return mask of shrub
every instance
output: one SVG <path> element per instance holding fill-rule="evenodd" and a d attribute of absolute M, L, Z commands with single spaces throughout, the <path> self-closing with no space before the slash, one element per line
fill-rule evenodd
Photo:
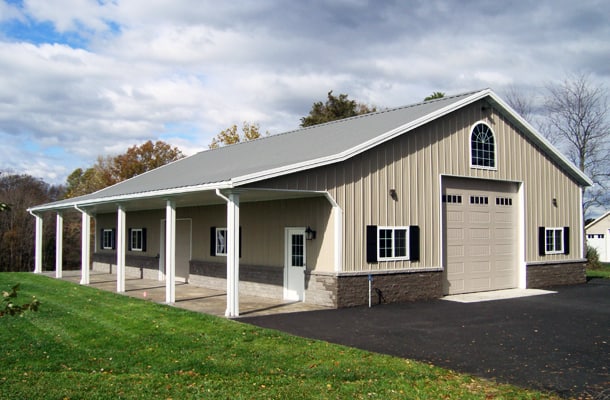
<path fill-rule="evenodd" d="M 590 269 L 600 269 L 602 266 L 600 261 L 599 260 L 599 254 L 596 248 L 595 248 L 588 245 L 586 246 L 587 268 Z"/>

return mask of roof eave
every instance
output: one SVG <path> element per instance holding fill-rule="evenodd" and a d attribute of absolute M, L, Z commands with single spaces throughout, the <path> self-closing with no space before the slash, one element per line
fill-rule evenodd
<path fill-rule="evenodd" d="M 108 203 L 118 203 L 141 199 L 164 198 L 171 198 L 177 195 L 188 193 L 207 191 L 218 189 L 229 189 L 233 187 L 230 181 L 224 181 L 211 184 L 206 184 L 168 189 L 145 192 L 140 192 L 123 195 L 103 197 L 96 199 L 79 200 L 63 203 L 60 205 L 39 206 L 30 208 L 27 210 L 34 213 L 38 212 L 66 210 L 78 207 L 85 208 Z"/>

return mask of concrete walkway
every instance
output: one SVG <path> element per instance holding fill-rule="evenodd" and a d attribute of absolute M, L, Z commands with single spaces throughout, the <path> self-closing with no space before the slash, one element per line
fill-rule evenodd
<path fill-rule="evenodd" d="M 209 289 L 191 284 L 176 282 L 176 301 L 173 306 L 192 311 L 224 317 L 227 303 L 226 291 Z M 254 296 L 240 295 L 240 316 L 257 316 L 329 309 L 326 307 L 313 305 L 300 302 L 288 301 Z M 145 299 L 159 303 L 165 303 L 165 282 L 161 281 L 127 276 L 124 294 L 135 298 Z M 116 292 L 117 283 L 117 275 L 91 271 L 89 286 L 107 291 Z M 63 271 L 63 280 L 79 283 L 81 278 L 80 271 Z M 54 272 L 45 272 L 47 276 L 54 277 Z"/>

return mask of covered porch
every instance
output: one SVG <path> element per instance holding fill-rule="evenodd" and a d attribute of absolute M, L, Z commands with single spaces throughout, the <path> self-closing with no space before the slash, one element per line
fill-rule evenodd
<path fill-rule="evenodd" d="M 216 290 L 181 282 L 175 282 L 175 302 L 170 305 L 183 309 L 223 317 L 225 313 L 227 304 L 227 292 L 222 290 Z M 297 301 L 288 301 L 249 295 L 240 295 L 240 316 L 256 316 L 330 309 L 326 307 Z M 119 294 L 162 304 L 166 304 L 166 287 L 165 282 L 152 279 L 133 277 L 125 278 L 125 290 Z M 116 274 L 105 273 L 91 270 L 89 277 L 89 286 L 101 290 L 116 292 L 116 286 L 117 278 Z M 77 270 L 63 271 L 61 279 L 78 284 L 81 279 L 81 271 Z M 55 273 L 47 270 L 44 275 L 55 278 Z"/>

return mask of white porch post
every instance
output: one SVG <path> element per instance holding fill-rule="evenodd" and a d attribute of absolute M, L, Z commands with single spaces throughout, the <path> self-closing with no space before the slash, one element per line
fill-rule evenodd
<path fill-rule="evenodd" d="M 90 232 L 91 222 L 91 217 L 86 211 L 80 210 L 82 214 L 81 245 L 81 279 L 80 284 L 84 285 L 88 285 L 90 282 L 90 246 L 91 236 Z"/>
<path fill-rule="evenodd" d="M 58 212 L 56 216 L 56 254 L 55 277 L 58 278 L 62 278 L 63 274 L 62 272 L 63 258 L 63 216 L 61 212 Z"/>
<path fill-rule="evenodd" d="M 227 309 L 225 315 L 228 317 L 235 317 L 239 316 L 239 234 L 239 226 L 240 222 L 239 207 L 240 196 L 238 192 L 231 192 L 228 197 L 227 208 Z"/>
<path fill-rule="evenodd" d="M 43 220 L 42 216 L 31 213 L 35 218 L 35 258 L 34 273 L 42 273 L 42 252 L 43 224 Z"/>
<path fill-rule="evenodd" d="M 117 260 L 117 292 L 121 293 L 125 292 L 125 245 L 126 241 L 125 239 L 126 217 L 125 210 L 123 206 L 119 205 L 117 212 L 116 248 Z"/>
<path fill-rule="evenodd" d="M 165 246 L 165 268 L 166 290 L 166 303 L 171 304 L 175 303 L 175 256 L 176 222 L 176 214 L 175 203 L 169 200 L 166 202 L 166 223 Z"/>

